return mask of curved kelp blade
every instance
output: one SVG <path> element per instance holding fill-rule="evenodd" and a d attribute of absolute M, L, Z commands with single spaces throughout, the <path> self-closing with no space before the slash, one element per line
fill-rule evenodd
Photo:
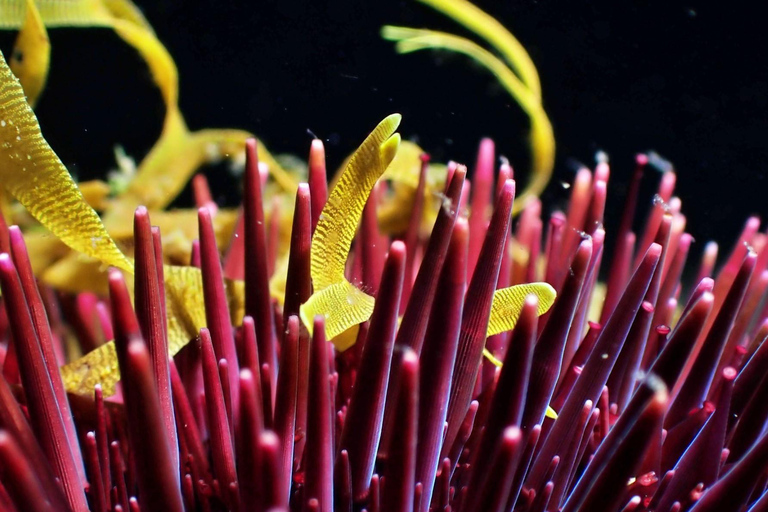
<path fill-rule="evenodd" d="M 68 27 L 102 27 L 109 26 L 110 21 L 116 17 L 107 4 L 112 4 L 118 2 L 103 2 L 99 0 L 36 0 L 36 5 L 45 26 L 49 28 Z M 0 29 L 19 29 L 24 23 L 26 12 L 25 0 L 0 0 Z"/>
<path fill-rule="evenodd" d="M 502 25 L 497 20 L 466 0 L 418 0 L 449 17 L 484 39 L 501 54 L 511 68 L 525 85 L 537 98 L 541 98 L 541 88 L 536 68 L 522 44 Z"/>
<path fill-rule="evenodd" d="M 166 110 L 161 136 L 141 164 L 126 193 L 115 202 L 115 217 L 124 217 L 127 209 L 143 204 L 151 210 L 165 207 L 171 203 L 196 170 L 204 164 L 224 158 L 240 158 L 246 138 L 254 137 L 249 133 L 238 130 L 204 130 L 189 133 L 178 105 L 178 72 L 173 59 L 136 6 L 128 0 L 43 0 L 37 3 L 41 20 L 46 27 L 105 27 L 113 29 L 117 35 L 136 50 L 148 66 L 153 79 L 160 91 Z M 18 29 L 24 22 L 24 0 L 0 0 L 0 29 Z M 280 186 L 290 192 L 294 193 L 298 184 L 275 160 L 264 147 L 260 147 L 260 157 L 269 167 L 270 172 Z"/>
<path fill-rule="evenodd" d="M 397 152 L 400 140 L 399 134 L 395 133 L 401 119 L 400 114 L 393 114 L 384 119 L 365 140 L 353 155 L 332 191 L 322 212 L 314 235 L 311 250 L 311 276 L 315 292 L 300 310 L 302 319 L 310 331 L 315 315 L 326 316 L 326 336 L 332 338 L 370 317 L 373 310 L 373 299 L 347 281 L 344 275 L 347 258 L 366 202 L 376 182 L 383 174 Z"/>
<path fill-rule="evenodd" d="M 116 267 L 133 274 L 133 262 L 123 254 L 107 232 L 98 215 L 88 204 L 61 161 L 42 136 L 37 119 L 25 99 L 23 90 L 2 56 L 0 56 L 0 180 L 7 192 L 17 199 L 46 229 L 72 249 L 96 259 L 103 264 Z M 168 304 L 169 349 L 173 354 L 186 344 L 205 323 L 205 315 L 201 297 L 202 279 L 197 268 L 165 266 L 166 293 Z M 105 394 L 112 394 L 119 375 L 113 345 L 110 343 L 61 369 L 67 391 L 91 395 L 95 383 L 102 382 Z M 242 286 L 231 282 L 228 289 L 231 303 L 242 305 Z M 242 313 L 242 306 L 231 311 Z"/>
<path fill-rule="evenodd" d="M 42 136 L 38 122 L 26 100 L 23 90 L 4 59 L 0 57 L 0 180 L 7 191 L 14 197 L 43 225 L 72 249 L 95 258 L 107 264 L 132 272 L 134 266 L 122 253 L 108 234 L 98 215 L 87 203 L 66 168 Z"/>
<path fill-rule="evenodd" d="M 165 265 L 164 270 L 167 311 L 168 350 L 170 355 L 174 355 L 191 341 L 206 324 L 205 309 L 202 301 L 203 293 L 202 275 L 198 268 Z M 92 395 L 96 384 L 101 384 L 105 397 L 114 394 L 120 375 L 113 341 L 110 341 L 61 368 L 62 379 L 68 392 L 84 395 Z M 242 281 L 225 280 L 226 291 L 233 324 L 237 325 L 244 315 L 244 287 Z"/>
<path fill-rule="evenodd" d="M 386 199 L 378 205 L 377 214 L 379 229 L 382 233 L 393 235 L 400 235 L 408 229 L 419 183 L 423 159 L 426 153 L 423 149 L 413 142 L 404 140 L 400 145 L 397 155 L 385 172 L 381 179 L 391 182 L 391 187 Z M 424 206 L 421 219 L 421 229 L 423 233 L 429 233 L 436 219 L 437 213 L 442 203 L 442 192 L 445 188 L 447 170 L 444 164 L 429 163 L 427 167 L 423 192 Z"/>
<path fill-rule="evenodd" d="M 34 0 L 26 0 L 26 10 L 24 22 L 16 39 L 9 64 L 12 71 L 19 80 L 26 95 L 28 103 L 34 108 L 45 86 L 48 74 L 50 58 L 50 42 L 43 22 Z"/>
<path fill-rule="evenodd" d="M 556 297 L 556 292 L 552 286 L 547 283 L 532 283 L 528 284 L 517 285 L 494 291 L 487 333 L 488 337 L 514 329 L 526 297 L 534 294 L 538 299 L 537 317 L 545 314 L 553 304 Z M 498 367 L 503 366 L 502 362 L 485 347 L 482 354 L 493 364 Z"/>
<path fill-rule="evenodd" d="M 382 30 L 382 38 L 396 42 L 396 50 L 400 53 L 409 53 L 415 51 L 429 49 L 442 49 L 464 54 L 471 58 L 491 72 L 498 81 L 527 114 L 530 120 L 530 147 L 532 163 L 532 177 L 529 184 L 516 199 L 512 213 L 519 213 L 531 198 L 539 196 L 550 180 L 554 165 L 555 143 L 551 124 L 541 104 L 540 94 L 527 81 L 538 84 L 538 77 L 526 76 L 525 80 L 521 80 L 501 59 L 468 39 L 443 32 L 392 26 L 385 26 Z M 459 20 L 469 28 L 479 32 L 479 24 L 463 18 L 459 13 L 472 11 L 471 17 L 480 13 L 487 18 L 491 18 L 471 4 L 462 0 L 429 0 L 425 2 Z M 509 60 L 511 50 L 507 49 L 503 54 Z M 494 19 L 496 30 L 501 26 Z"/>
<path fill-rule="evenodd" d="M 527 295 L 535 295 L 538 299 L 537 317 L 547 312 L 554 302 L 557 293 L 552 286 L 547 283 L 531 283 L 513 286 L 497 290 L 494 294 L 492 303 L 487 335 L 489 337 L 500 333 L 512 330 L 517 322 Z"/>

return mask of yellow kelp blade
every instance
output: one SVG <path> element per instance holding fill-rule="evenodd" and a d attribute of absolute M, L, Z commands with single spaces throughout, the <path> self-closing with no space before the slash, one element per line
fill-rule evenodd
<path fill-rule="evenodd" d="M 517 321 L 525 299 L 529 295 L 535 295 L 538 299 L 537 315 L 540 316 L 548 311 L 554 302 L 556 295 L 554 288 L 547 283 L 532 283 L 528 284 L 518 285 L 498 290 L 494 293 L 488 329 L 488 336 L 490 336 L 513 329 Z M 483 355 L 493 364 L 499 368 L 503 365 L 502 361 L 495 357 L 488 349 L 484 348 Z M 557 419 L 557 412 L 548 405 L 545 415 L 551 419 Z"/>
<path fill-rule="evenodd" d="M 105 395 L 110 396 L 115 393 L 117 383 L 120 379 L 120 375 L 114 342 L 110 342 L 98 347 L 76 361 L 61 367 L 61 374 L 65 389 L 69 392 L 84 395 L 95 389 L 96 384 L 100 384 Z"/>
<path fill-rule="evenodd" d="M 421 157 L 428 153 L 414 142 L 403 140 L 400 144 L 396 157 L 392 161 L 381 179 L 404 185 L 415 190 L 419 184 L 419 179 L 422 162 Z M 446 175 L 446 165 L 430 162 L 427 169 L 425 195 L 441 192 L 445 187 Z"/>
<path fill-rule="evenodd" d="M 400 114 L 392 114 L 383 120 L 364 141 L 352 156 L 333 189 L 323 210 L 313 237 L 311 249 L 311 275 L 315 293 L 301 306 L 300 315 L 305 325 L 311 331 L 314 317 L 319 314 L 326 317 L 326 336 L 332 339 L 348 329 L 368 319 L 373 311 L 374 299 L 345 280 L 344 271 L 349 252 L 366 202 L 376 182 L 384 173 L 388 165 L 395 157 L 400 141 L 399 134 L 395 133 L 401 119 Z M 344 341 L 342 351 L 354 342 Z M 345 336 L 342 340 L 353 340 L 353 336 Z"/>
<path fill-rule="evenodd" d="M 103 296 L 108 295 L 108 285 L 106 267 L 98 260 L 93 259 L 76 252 L 71 252 L 45 268 L 38 274 L 44 282 L 55 289 L 77 294 L 88 291 Z M 193 240 L 198 237 L 197 212 L 192 209 L 165 211 L 154 211 L 150 213 L 153 226 L 159 227 L 163 240 L 163 255 L 166 261 L 184 264 L 189 261 Z M 237 212 L 230 209 L 221 209 L 213 219 L 214 233 L 218 247 L 225 247 L 231 239 Z M 106 224 L 107 230 L 117 243 L 130 248 L 133 244 L 133 212 L 127 212 L 122 224 L 115 227 Z"/>
<path fill-rule="evenodd" d="M 484 39 L 500 53 L 535 97 L 541 99 L 541 89 L 537 70 L 524 47 L 502 24 L 473 4 L 465 0 L 417 0 L 423 3 L 451 18 Z"/>
<path fill-rule="evenodd" d="M 38 122 L 25 98 L 19 82 L 11 72 L 4 58 L 0 54 L 0 183 L 49 231 L 68 246 L 105 264 L 133 273 L 133 262 L 123 254 L 109 235 L 96 212 L 88 205 L 66 169 L 42 136 Z M 199 269 L 191 267 L 177 267 L 166 266 L 165 271 L 168 308 L 169 347 L 174 353 L 187 343 L 205 323 L 204 307 L 202 303 L 202 279 Z M 92 383 L 101 379 L 105 385 L 105 392 L 109 391 L 109 381 L 118 381 L 117 367 L 109 347 L 103 347 L 96 353 L 66 366 L 63 371 L 68 390 L 80 393 L 93 393 Z M 241 293 L 243 288 L 229 285 L 230 294 Z M 231 299 L 235 303 L 242 302 L 242 297 Z M 241 307 L 234 311 L 243 313 Z"/>
<path fill-rule="evenodd" d="M 498 58 L 486 50 L 469 40 L 458 36 L 441 32 L 401 27 L 385 26 L 382 30 L 382 38 L 396 42 L 396 50 L 402 54 L 425 49 L 444 49 L 464 54 L 470 57 L 490 71 L 530 118 L 531 126 L 530 142 L 532 165 L 532 179 L 523 192 L 516 197 L 513 212 L 517 213 L 523 209 L 530 198 L 540 195 L 550 180 L 554 165 L 555 143 L 551 124 L 537 96 Z"/>
<path fill-rule="evenodd" d="M 205 309 L 202 300 L 202 275 L 198 268 L 165 265 L 164 269 L 168 324 L 168 347 L 170 355 L 174 355 L 192 340 L 202 327 L 206 325 Z M 114 395 L 116 383 L 121 379 L 113 340 L 61 368 L 62 379 L 68 392 L 84 395 L 92 395 L 96 384 L 100 383 L 106 396 Z M 226 289 L 233 324 L 244 317 L 243 282 L 225 280 Z"/>
<path fill-rule="evenodd" d="M 397 154 L 382 176 L 382 179 L 400 183 L 414 189 L 418 186 L 421 163 L 420 157 L 426 152 L 414 142 L 403 140 L 400 144 Z"/>
<path fill-rule="evenodd" d="M 124 197 L 119 198 L 133 207 L 141 203 L 151 210 L 164 208 L 172 202 L 194 173 L 202 165 L 224 159 L 238 159 L 244 152 L 245 140 L 255 137 L 247 131 L 228 129 L 207 129 L 194 132 L 189 131 L 178 107 L 178 71 L 170 54 L 152 32 L 127 21 L 115 20 L 111 26 L 123 40 L 137 50 L 150 69 L 151 74 L 161 93 L 166 107 L 166 113 L 161 136 L 139 166 L 135 177 L 129 185 Z M 286 191 L 294 193 L 298 186 L 294 179 L 280 166 L 261 143 L 258 148 L 260 160 L 266 163 L 273 177 Z"/>
<path fill-rule="evenodd" d="M 333 284 L 340 283 L 344 278 L 345 266 L 354 236 L 366 202 L 375 184 L 394 157 L 399 145 L 399 135 L 393 135 L 401 120 L 400 114 L 392 114 L 383 120 L 364 141 L 350 159 L 337 184 L 332 190 L 324 207 L 314 234 L 311 249 L 311 275 L 315 291 L 319 291 Z"/>
<path fill-rule="evenodd" d="M 192 175 L 202 165 L 218 158 L 239 158 L 246 138 L 253 137 L 248 133 L 236 130 L 204 130 L 190 134 L 178 108 L 178 73 L 175 63 L 167 50 L 157 38 L 138 8 L 128 0 L 39 0 L 37 3 L 42 21 L 48 27 L 108 27 L 136 50 L 147 64 L 165 103 L 166 113 L 161 136 L 138 169 L 137 175 L 125 200 L 128 206 L 118 210 L 126 210 L 142 203 L 151 210 L 162 208 L 170 204 Z M 22 26 L 25 0 L 0 0 L 0 29 L 14 29 Z M 264 148 L 260 147 L 260 158 L 269 165 L 270 172 L 281 187 L 293 194 L 297 185 Z M 125 214 L 121 211 L 115 215 Z"/>
<path fill-rule="evenodd" d="M 78 183 L 78 187 L 89 205 L 97 211 L 105 209 L 108 205 L 108 198 L 111 192 L 109 184 L 101 180 L 92 180 L 88 181 L 82 181 Z"/>
<path fill-rule="evenodd" d="M 128 0 L 103 0 L 102 4 L 104 5 L 115 18 L 127 21 L 139 26 L 152 33 L 154 32 L 151 26 L 139 8 L 134 4 Z M 71 2 L 73 0 L 67 0 Z"/>
<path fill-rule="evenodd" d="M 483 356 L 489 360 L 492 364 L 500 368 L 503 366 L 503 362 L 499 359 L 491 352 L 486 348 L 483 348 Z"/>
<path fill-rule="evenodd" d="M 194 132 L 188 131 L 179 111 L 174 107 L 167 118 L 161 136 L 138 167 L 136 175 L 119 198 L 119 202 L 126 203 L 132 208 L 141 203 L 151 209 L 161 209 L 167 207 L 177 196 L 195 172 L 205 164 L 215 163 L 223 159 L 236 160 L 244 153 L 245 141 L 255 135 L 243 130 L 229 129 L 207 129 Z M 298 182 L 278 164 L 275 159 L 262 143 L 258 142 L 259 160 L 267 164 L 270 174 L 278 185 L 288 193 L 294 194 L 298 187 Z"/>
<path fill-rule="evenodd" d="M 537 317 L 547 312 L 554 302 L 556 295 L 554 288 L 547 283 L 531 283 L 529 284 L 517 285 L 497 290 L 494 294 L 492 302 L 487 333 L 488 337 L 504 332 L 512 330 L 516 324 L 526 297 L 534 294 L 538 299 Z M 502 362 L 487 349 L 483 348 L 483 355 L 493 364 L 498 367 L 502 367 Z"/>
<path fill-rule="evenodd" d="M 377 212 L 378 225 L 381 232 L 388 235 L 399 235 L 405 232 L 409 223 L 415 195 L 419 182 L 420 170 L 422 165 L 421 156 L 427 153 L 414 142 L 403 140 L 394 159 L 390 164 L 381 179 L 390 182 L 392 186 L 385 199 L 378 205 Z M 430 163 L 427 170 L 426 183 L 424 191 L 425 207 L 423 211 L 421 227 L 423 232 L 428 233 L 435 221 L 440 203 L 440 195 L 444 187 L 447 173 L 445 165 Z M 335 174 L 331 182 L 335 185 L 349 161 L 348 157 Z"/>
<path fill-rule="evenodd" d="M 86 292 L 94 293 L 102 297 L 109 295 L 106 267 L 100 261 L 76 252 L 70 251 L 67 255 L 50 264 L 39 276 L 41 281 L 57 291 L 75 294 Z"/>
<path fill-rule="evenodd" d="M 59 239 L 50 235 L 46 230 L 38 229 L 36 230 L 30 230 L 24 233 L 24 237 L 30 258 L 33 274 L 39 276 L 55 262 L 71 253 L 71 249 Z"/>
<path fill-rule="evenodd" d="M 155 210 L 149 212 L 153 226 L 159 227 L 163 240 L 163 254 L 166 260 L 180 264 L 186 264 L 189 260 L 193 241 L 199 237 L 197 210 L 191 209 Z M 218 210 L 212 220 L 216 242 L 219 247 L 227 247 L 231 239 L 238 213 L 236 210 L 223 208 Z M 125 241 L 127 245 L 132 245 L 133 235 L 133 209 L 129 209 L 122 219 L 111 217 L 115 222 L 108 223 L 104 222 L 108 231 L 118 243 Z"/>
<path fill-rule="evenodd" d="M 36 4 L 41 17 L 46 27 L 52 28 L 57 27 L 80 27 L 109 26 L 110 20 L 114 19 L 115 15 L 101 0 L 36 0 Z M 19 29 L 24 22 L 26 11 L 25 0 L 0 0 L 0 29 Z"/>
<path fill-rule="evenodd" d="M 26 95 L 29 104 L 34 107 L 45 86 L 48 74 L 50 58 L 50 43 L 47 32 L 36 6 L 34 0 L 26 0 L 26 10 L 25 19 L 14 45 L 10 62 L 10 68 L 19 80 Z"/>
<path fill-rule="evenodd" d="M 525 300 L 528 295 L 535 295 L 538 299 L 537 317 L 547 312 L 554 302 L 556 295 L 554 288 L 547 283 L 539 282 L 512 286 L 498 290 L 494 293 L 488 327 L 487 336 L 493 335 L 512 330 L 517 322 Z"/>
<path fill-rule="evenodd" d="M 133 265 L 122 253 L 108 234 L 96 212 L 88 205 L 63 164 L 42 136 L 38 122 L 25 98 L 23 90 L 4 59 L 0 55 L 0 182 L 39 222 L 71 248 L 95 258 L 107 264 L 132 272 Z"/>
<path fill-rule="evenodd" d="M 309 326 L 313 324 L 313 319 L 318 315 L 324 316 L 326 325 L 326 336 L 333 341 L 338 350 L 343 351 L 349 348 L 355 342 L 355 336 L 343 336 L 343 344 L 339 339 L 341 334 L 348 329 L 369 319 L 374 309 L 374 298 L 368 295 L 345 280 L 329 286 L 319 292 L 314 293 L 300 309 L 300 315 L 304 325 Z"/>

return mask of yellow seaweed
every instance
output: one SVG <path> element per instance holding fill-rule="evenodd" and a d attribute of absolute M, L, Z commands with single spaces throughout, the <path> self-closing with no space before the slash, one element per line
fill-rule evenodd
<path fill-rule="evenodd" d="M 525 299 L 528 295 L 535 295 L 538 299 L 537 315 L 540 316 L 548 311 L 556 297 L 556 292 L 552 286 L 547 283 L 528 283 L 530 284 L 517 285 L 497 290 L 494 294 L 492 303 L 487 336 L 493 335 L 512 330 L 519 318 Z M 504 364 L 485 347 L 482 354 L 495 366 L 500 367 Z M 548 405 L 545 414 L 547 418 L 557 419 L 557 412 Z"/>
<path fill-rule="evenodd" d="M 34 0 L 26 0 L 26 12 L 24 21 L 16 40 L 9 65 L 12 71 L 19 79 L 28 101 L 31 106 L 35 106 L 45 86 L 47 80 L 50 58 L 50 43 L 46 30 L 36 6 Z"/>
<path fill-rule="evenodd" d="M 319 314 L 326 317 L 326 334 L 330 340 L 352 327 L 369 318 L 373 310 L 374 299 L 345 280 L 344 274 L 347 258 L 366 202 L 377 180 L 381 177 L 396 154 L 400 141 L 399 134 L 395 133 L 401 119 L 400 114 L 392 114 L 383 120 L 364 141 L 351 157 L 345 169 L 334 186 L 322 211 L 311 245 L 311 275 L 315 293 L 301 307 L 300 314 L 305 325 L 311 330 L 314 317 Z M 348 347 L 337 347 L 342 350 Z"/>
<path fill-rule="evenodd" d="M 541 104 L 541 91 L 536 69 L 522 45 L 496 20 L 466 0 L 419 0 L 453 19 L 486 40 L 505 59 L 506 63 L 487 50 L 465 38 L 442 32 L 385 25 L 382 29 L 382 38 L 396 42 L 396 49 L 400 54 L 429 49 L 442 49 L 465 54 L 489 70 L 530 118 L 530 141 L 532 178 L 524 190 L 517 196 L 513 209 L 514 214 L 520 213 L 530 199 L 541 194 L 551 178 L 554 165 L 555 143 L 551 124 Z"/>
<path fill-rule="evenodd" d="M 539 282 L 512 286 L 498 290 L 494 293 L 488 327 L 487 336 L 491 336 L 514 329 L 526 297 L 534 294 L 538 299 L 537 315 L 540 316 L 548 311 L 554 302 L 556 295 L 554 288 L 547 283 Z"/>
<path fill-rule="evenodd" d="M 391 235 L 399 235 L 406 231 L 409 223 L 419 181 L 420 172 L 422 164 L 421 156 L 426 152 L 416 144 L 409 141 L 402 141 L 397 154 L 381 179 L 391 182 L 391 189 L 377 210 L 377 215 L 379 230 L 383 233 Z M 429 233 L 435 221 L 442 200 L 441 196 L 444 188 L 447 173 L 445 165 L 430 163 L 427 168 L 424 192 L 424 206 L 421 222 L 421 231 L 425 234 Z"/>
<path fill-rule="evenodd" d="M 43 282 L 54 289 L 64 292 L 75 294 L 85 292 L 91 292 L 103 297 L 109 296 L 107 273 L 103 271 L 104 265 L 100 260 L 89 257 L 77 252 L 70 251 L 67 255 L 48 265 L 39 275 Z"/>
<path fill-rule="evenodd" d="M 466 0 L 417 0 L 427 5 L 451 18 L 484 39 L 501 54 L 509 65 L 517 74 L 534 96 L 541 99 L 541 88 L 537 70 L 526 50 L 516 38 L 502 25 L 494 18 Z"/>
<path fill-rule="evenodd" d="M 133 274 L 133 262 L 123 254 L 105 228 L 98 215 L 88 204 L 61 161 L 42 136 L 37 119 L 25 99 L 23 90 L 4 59 L 0 55 L 0 181 L 8 192 L 20 202 L 36 219 L 56 237 L 72 249 L 90 257 L 101 265 L 113 266 Z M 205 323 L 204 307 L 202 303 L 202 278 L 198 268 L 165 265 L 165 283 L 168 312 L 169 350 L 174 353 L 189 342 Z M 119 377 L 111 343 L 100 347 L 97 351 L 63 367 L 62 374 L 68 391 L 79 393 L 92 393 L 95 382 L 102 382 L 106 393 L 111 393 Z M 242 294 L 242 287 L 234 283 L 227 283 L 235 314 L 242 314 L 242 297 L 232 297 L 231 294 Z M 76 273 L 79 266 L 74 264 L 72 271 Z"/>
<path fill-rule="evenodd" d="M 137 26 L 139 26 L 152 33 L 154 32 L 151 26 L 139 8 L 134 4 L 128 0 L 103 0 L 103 4 L 109 11 L 116 18 L 130 22 Z M 60 2 L 63 0 L 57 0 Z"/>
<path fill-rule="evenodd" d="M 0 181 L 8 192 L 12 195 L 43 225 L 71 248 L 113 266 L 132 272 L 133 266 L 117 246 L 104 227 L 97 213 L 89 206 L 65 167 L 42 136 L 38 122 L 26 100 L 17 78 L 13 75 L 4 58 L 0 58 Z"/>
<path fill-rule="evenodd" d="M 393 114 L 384 119 L 363 142 L 353 155 L 335 187 L 331 191 L 316 228 L 311 248 L 311 274 L 314 287 L 318 291 L 343 280 L 346 262 L 362 211 L 375 183 L 384 172 L 396 153 L 400 140 L 399 135 L 394 135 L 401 119 L 400 114 Z"/>
<path fill-rule="evenodd" d="M 191 267 L 166 266 L 164 267 L 166 292 L 166 301 L 168 308 L 168 346 L 170 355 L 174 355 L 190 341 L 200 329 L 205 326 L 205 310 L 201 301 L 202 293 L 202 276 L 198 269 Z M 87 395 L 92 395 L 95 385 L 100 383 L 106 396 L 114 394 L 120 375 L 114 342 L 110 341 L 61 368 L 61 373 L 65 388 L 69 392 Z M 232 319 L 240 319 L 244 316 L 243 282 L 225 281 Z"/>
<path fill-rule="evenodd" d="M 528 283 L 530 284 L 517 285 L 494 291 L 487 333 L 487 337 L 512 330 L 516 324 L 526 297 L 534 294 L 538 299 L 537 315 L 540 316 L 548 311 L 554 302 L 556 295 L 554 288 L 547 283 Z M 487 349 L 483 348 L 483 355 L 493 364 L 498 367 L 502 367 L 502 362 Z"/>
<path fill-rule="evenodd" d="M 168 346 L 169 354 L 174 355 L 192 340 L 202 327 L 206 326 L 205 308 L 202 299 L 202 276 L 198 268 L 164 265 L 167 315 Z M 120 377 L 113 340 L 100 346 L 76 360 L 61 367 L 61 373 L 67 392 L 92 396 L 95 384 L 100 383 L 106 396 L 114 394 L 116 385 Z M 243 283 L 238 281 L 225 280 L 226 290 L 233 322 L 241 320 L 244 314 Z"/>
<path fill-rule="evenodd" d="M 72 363 L 66 365 L 61 368 L 61 374 L 65 389 L 69 392 L 83 394 L 95 389 L 96 384 L 101 384 L 104 395 L 109 396 L 115 393 L 117 383 L 120 379 L 119 367 L 114 343 L 110 342 L 102 345 Z"/>
<path fill-rule="evenodd" d="M 161 93 L 166 110 L 161 136 L 139 166 L 135 178 L 129 185 L 125 194 L 115 201 L 115 216 L 125 215 L 125 211 L 143 203 L 150 210 L 162 208 L 170 204 L 192 175 L 202 165 L 221 158 L 241 158 L 245 140 L 254 135 L 240 130 L 218 130 L 212 129 L 189 132 L 178 106 L 178 72 L 174 61 L 138 8 L 128 0 L 40 0 L 38 6 L 41 20 L 46 27 L 105 27 L 113 29 L 117 35 L 136 50 L 147 64 L 153 79 Z M 16 29 L 22 27 L 24 0 L 0 0 L 0 29 Z M 260 145 L 259 152 L 261 160 L 268 164 L 272 176 L 286 191 L 295 192 L 297 185 L 294 179 L 282 169 L 266 148 Z"/>
<path fill-rule="evenodd" d="M 348 330 L 369 319 L 373 311 L 375 302 L 374 298 L 345 280 L 333 284 L 314 294 L 300 308 L 301 319 L 311 332 L 314 316 L 321 315 L 325 317 L 326 333 L 338 350 L 344 351 L 354 344 L 356 336 L 339 336 Z"/>
<path fill-rule="evenodd" d="M 106 182 L 99 180 L 92 180 L 78 183 L 78 187 L 87 203 L 95 210 L 99 211 L 108 207 L 108 199 L 110 192 L 110 186 Z"/>
<path fill-rule="evenodd" d="M 36 0 L 36 5 L 46 27 L 50 28 L 65 27 L 107 27 L 114 15 L 102 0 Z M 25 0 L 0 0 L 0 29 L 19 29 L 23 24 L 25 17 Z"/>

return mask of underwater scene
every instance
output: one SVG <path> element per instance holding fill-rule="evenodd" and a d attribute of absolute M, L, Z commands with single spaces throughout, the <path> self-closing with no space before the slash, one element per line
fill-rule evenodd
<path fill-rule="evenodd" d="M 761 221 L 768 134 L 768 70 L 761 51 L 768 38 L 752 6 L 664 5 L 469 0 L 200 2 L 111 0 L 0 0 L 0 511 L 515 512 L 768 512 L 768 231 Z"/>

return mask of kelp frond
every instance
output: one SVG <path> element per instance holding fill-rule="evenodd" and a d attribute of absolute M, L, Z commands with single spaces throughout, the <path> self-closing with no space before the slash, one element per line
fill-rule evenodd
<path fill-rule="evenodd" d="M 420 0 L 458 22 L 484 39 L 502 56 L 503 60 L 466 38 L 438 31 L 392 26 L 382 27 L 382 38 L 396 42 L 396 49 L 400 54 L 429 49 L 442 49 L 467 55 L 491 72 L 529 117 L 531 125 L 530 130 L 531 171 L 532 177 L 528 185 L 516 199 L 513 213 L 520 213 L 530 199 L 540 195 L 550 180 L 554 166 L 555 142 L 551 124 L 541 103 L 541 91 L 537 72 L 527 53 L 517 40 L 493 18 L 472 4 L 463 0 Z"/>

